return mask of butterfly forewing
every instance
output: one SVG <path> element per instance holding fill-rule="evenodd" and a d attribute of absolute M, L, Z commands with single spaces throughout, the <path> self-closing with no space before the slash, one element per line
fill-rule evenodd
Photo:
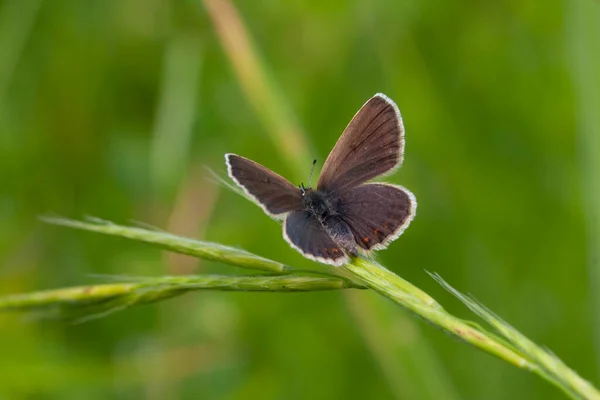
<path fill-rule="evenodd" d="M 262 207 L 264 211 L 272 216 L 280 216 L 288 212 L 303 209 L 303 202 L 300 190 L 284 178 L 265 167 L 253 161 L 234 154 L 226 154 L 225 156 L 229 175 L 256 203 Z"/>
<path fill-rule="evenodd" d="M 378 94 L 373 97 L 361 108 L 348 125 L 324 164 L 318 183 L 318 189 L 339 192 L 358 185 L 376 177 L 391 172 L 402 163 L 404 143 L 404 130 L 399 111 L 395 103 L 384 95 Z"/>
<path fill-rule="evenodd" d="M 356 243 L 365 250 L 376 250 L 386 248 L 389 243 L 397 238 L 408 226 L 414 217 L 416 210 L 416 201 L 414 195 L 409 191 L 401 186 L 379 183 L 368 183 L 354 188 L 345 192 L 340 200 L 345 220 L 354 234 Z"/>
<path fill-rule="evenodd" d="M 317 261 L 335 265 L 341 265 L 349 259 L 328 235 L 321 224 L 313 213 L 306 211 L 296 211 L 288 214 L 285 221 L 284 228 L 284 237 L 292 246 L 306 257 Z"/>

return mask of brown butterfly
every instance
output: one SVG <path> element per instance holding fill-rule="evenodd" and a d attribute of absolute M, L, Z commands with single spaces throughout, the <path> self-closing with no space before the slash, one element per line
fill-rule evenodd
<path fill-rule="evenodd" d="M 399 110 L 395 103 L 384 94 L 377 94 L 364 104 L 346 128 L 329 155 L 323 167 L 316 189 L 295 186 L 284 178 L 256 162 L 234 154 L 225 154 L 229 176 L 269 215 L 276 218 L 284 218 L 283 236 L 290 245 L 309 259 L 338 266 L 349 261 L 349 255 L 357 256 L 359 251 L 382 250 L 400 236 L 414 218 L 417 205 L 415 196 L 402 186 L 376 182 L 368 183 L 371 179 L 392 173 L 402 164 L 404 149 L 404 129 Z"/>

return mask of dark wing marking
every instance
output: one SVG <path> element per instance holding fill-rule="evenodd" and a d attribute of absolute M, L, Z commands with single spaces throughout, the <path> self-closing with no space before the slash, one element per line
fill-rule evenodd
<path fill-rule="evenodd" d="M 399 237 L 408 226 L 415 216 L 417 204 L 415 197 L 411 192 L 401 186 L 379 183 L 369 183 L 357 187 L 344 193 L 340 201 L 343 212 L 344 218 L 352 230 L 357 244 L 365 250 L 377 250 L 386 248 L 391 242 Z"/>
<path fill-rule="evenodd" d="M 288 214 L 285 220 L 283 234 L 286 241 L 295 249 L 308 258 L 319 262 L 338 266 L 346 263 L 349 259 L 328 235 L 316 217 L 311 213 L 307 211 L 296 211 Z"/>
<path fill-rule="evenodd" d="M 273 217 L 277 217 L 288 212 L 303 209 L 303 200 L 300 190 L 284 178 L 263 166 L 249 159 L 233 154 L 226 154 L 225 157 L 229 175 L 235 183 L 243 189 L 246 194 L 260 206 L 269 215 Z"/>
<path fill-rule="evenodd" d="M 318 189 L 340 192 L 358 185 L 378 176 L 391 172 L 402 163 L 404 147 L 404 130 L 400 113 L 394 102 L 383 94 L 377 94 L 369 100 L 357 113 L 346 128 L 329 155 L 323 167 L 318 183 Z"/>

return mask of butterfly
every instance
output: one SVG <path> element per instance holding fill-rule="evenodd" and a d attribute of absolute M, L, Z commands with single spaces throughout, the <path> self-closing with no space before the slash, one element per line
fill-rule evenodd
<path fill-rule="evenodd" d="M 379 93 L 368 100 L 353 117 L 324 163 L 316 188 L 295 186 L 286 179 L 265 167 L 249 159 L 230 153 L 225 155 L 228 174 L 235 183 L 271 217 L 283 220 L 283 238 L 295 249 L 308 258 L 323 263 L 339 266 L 349 262 L 351 256 L 387 248 L 389 244 L 400 236 L 414 218 L 417 206 L 416 198 L 410 191 L 399 185 L 367 181 L 392 173 L 402 164 L 404 151 L 404 128 L 399 110 L 395 103 L 385 95 Z"/>

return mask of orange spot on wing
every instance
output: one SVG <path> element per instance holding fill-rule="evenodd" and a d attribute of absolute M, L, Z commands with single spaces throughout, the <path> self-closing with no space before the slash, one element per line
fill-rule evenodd
<path fill-rule="evenodd" d="M 377 228 L 373 228 L 373 232 L 375 236 L 380 242 L 384 239 L 385 236 L 384 232 L 383 232 Z"/>

